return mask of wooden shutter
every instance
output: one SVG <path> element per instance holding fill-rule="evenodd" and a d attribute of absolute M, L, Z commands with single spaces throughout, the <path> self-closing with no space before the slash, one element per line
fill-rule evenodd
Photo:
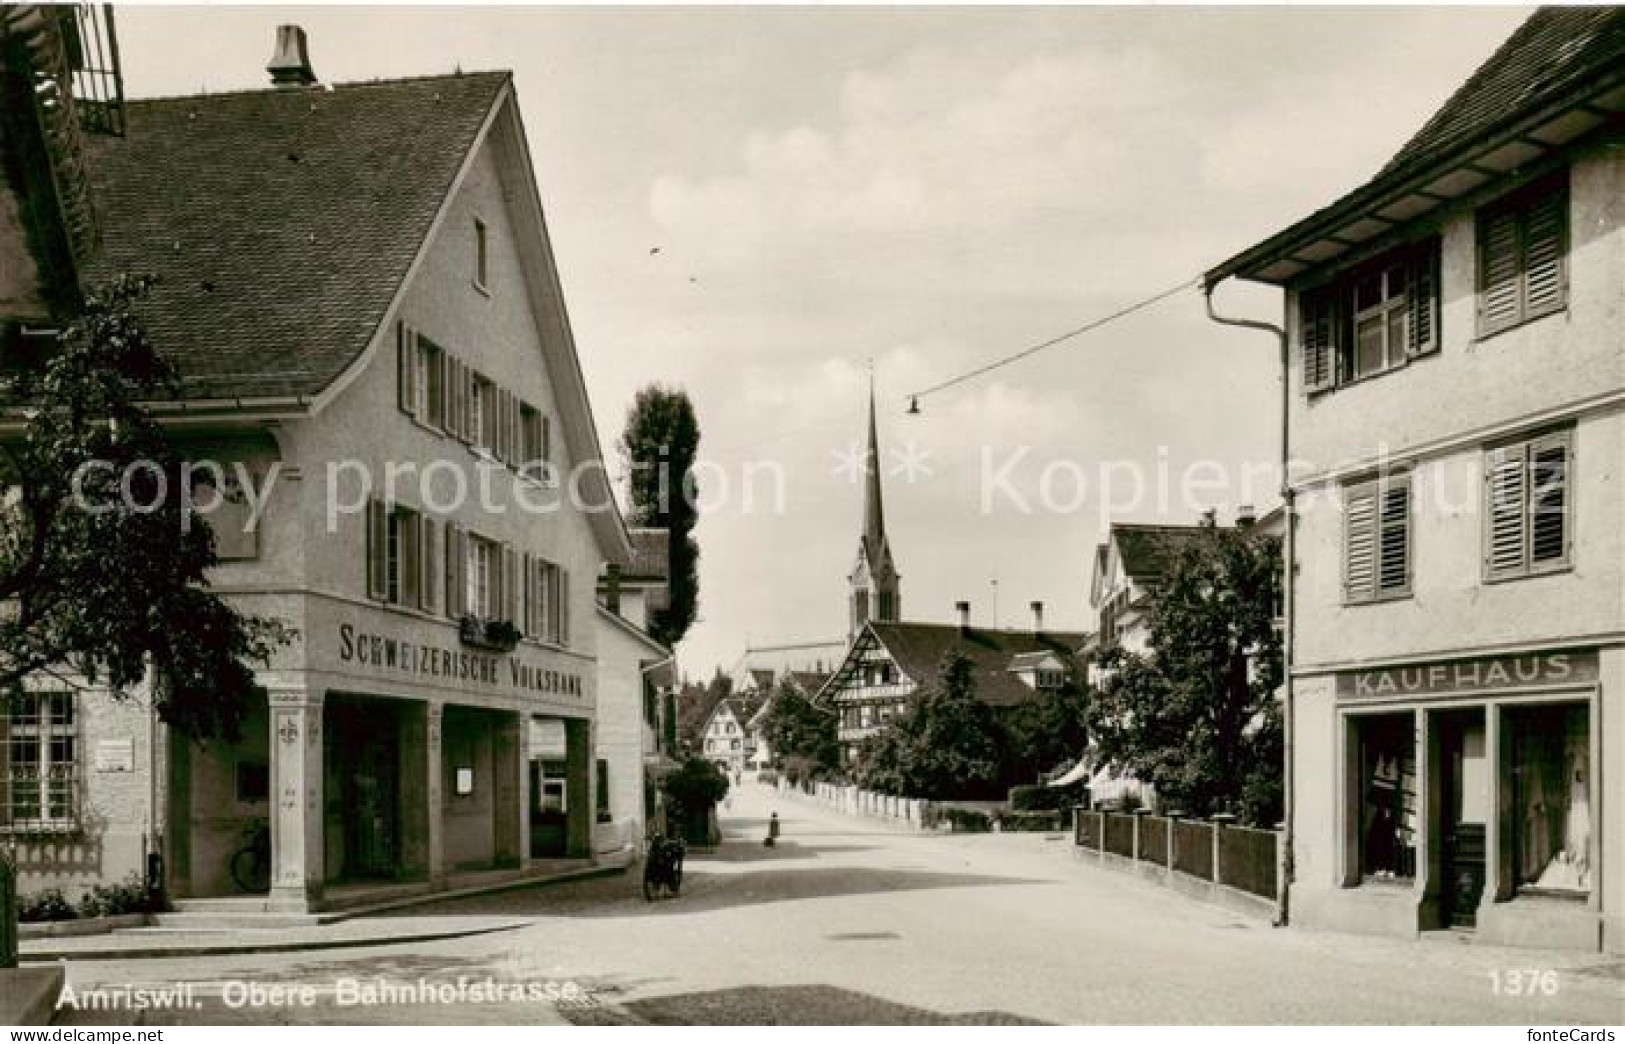
<path fill-rule="evenodd" d="M 442 579 L 439 561 L 441 544 L 439 525 L 435 519 L 427 516 L 419 516 L 418 587 L 418 607 L 424 611 L 435 612 L 439 609 L 438 590 Z"/>
<path fill-rule="evenodd" d="M 571 636 L 570 601 L 569 597 L 570 587 L 570 577 L 567 571 L 561 568 L 557 570 L 560 578 L 559 602 L 560 606 L 560 625 L 558 641 L 562 645 L 569 645 Z"/>
<path fill-rule="evenodd" d="M 1345 492 L 1344 512 L 1345 516 L 1344 559 L 1345 594 L 1348 601 L 1362 601 L 1374 598 L 1377 566 L 1378 531 L 1377 526 L 1377 495 L 1374 485 Z"/>
<path fill-rule="evenodd" d="M 1410 486 L 1407 478 L 1385 486 L 1381 491 L 1380 504 L 1377 592 L 1380 595 L 1400 594 L 1410 589 Z"/>
<path fill-rule="evenodd" d="M 1528 319 L 1558 310 L 1565 306 L 1567 296 L 1565 250 L 1567 215 L 1567 192 L 1550 191 L 1534 200 L 1527 211 L 1523 247 L 1523 279 L 1524 287 L 1523 318 Z"/>
<path fill-rule="evenodd" d="M 462 404 L 459 391 L 460 363 L 458 359 L 447 352 L 444 357 L 445 382 L 444 387 L 446 421 L 445 426 L 446 432 L 456 438 L 460 432 Z"/>
<path fill-rule="evenodd" d="M 1571 527 L 1569 521 L 1571 506 L 1568 491 L 1572 449 L 1570 433 L 1566 432 L 1534 440 L 1529 447 L 1527 469 L 1530 481 L 1529 562 L 1531 570 L 1568 565 Z"/>
<path fill-rule="evenodd" d="M 456 523 L 447 522 L 445 526 L 445 559 L 444 563 L 446 612 L 449 617 L 456 619 L 467 614 L 466 596 L 464 531 Z"/>
<path fill-rule="evenodd" d="M 421 587 L 419 573 L 421 562 L 421 534 L 419 526 L 420 515 L 411 511 L 399 511 L 398 560 L 399 579 L 396 604 L 404 606 L 416 606 L 419 602 Z"/>
<path fill-rule="evenodd" d="M 1439 303 L 1438 284 L 1439 242 L 1436 238 L 1424 245 L 1415 256 L 1410 269 L 1408 338 L 1407 353 L 1413 357 L 1438 350 L 1440 343 L 1438 327 Z"/>
<path fill-rule="evenodd" d="M 1486 557 L 1487 573 L 1492 578 L 1520 574 L 1526 565 L 1526 526 L 1527 480 L 1525 465 L 1525 445 L 1498 448 L 1490 451 L 1486 464 Z"/>
<path fill-rule="evenodd" d="M 1515 324 L 1521 317 L 1519 266 L 1520 244 L 1519 223 L 1516 211 L 1504 210 L 1488 214 L 1481 220 L 1479 230 L 1479 281 L 1478 312 L 1480 333 L 1488 333 Z"/>
<path fill-rule="evenodd" d="M 402 411 L 415 418 L 418 414 L 416 351 L 416 339 L 412 330 L 402 321 L 397 321 L 397 374 L 398 406 Z"/>
<path fill-rule="evenodd" d="M 388 510 L 383 501 L 374 498 L 368 501 L 366 519 L 366 564 L 368 597 L 379 600 L 386 600 L 388 596 Z"/>
<path fill-rule="evenodd" d="M 517 624 L 517 553 L 511 544 L 502 544 L 499 562 L 501 581 L 499 596 L 496 602 L 497 610 L 495 614 L 498 618 Z"/>
<path fill-rule="evenodd" d="M 1304 388 L 1307 394 L 1331 388 L 1335 380 L 1334 361 L 1334 315 L 1330 292 L 1316 291 L 1300 294 L 1300 336 Z"/>

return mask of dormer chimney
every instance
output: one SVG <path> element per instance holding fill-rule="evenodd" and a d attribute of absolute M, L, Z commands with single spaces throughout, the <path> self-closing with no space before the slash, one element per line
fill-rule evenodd
<path fill-rule="evenodd" d="M 971 603 L 967 601 L 959 601 L 954 604 L 958 618 L 958 625 L 961 632 L 968 632 L 970 628 L 970 621 Z"/>
<path fill-rule="evenodd" d="M 1030 606 L 1033 616 L 1033 631 L 1035 635 L 1042 635 L 1044 631 L 1044 603 L 1041 601 L 1031 601 Z"/>
<path fill-rule="evenodd" d="M 1244 504 L 1237 507 L 1236 512 L 1236 526 L 1239 528 L 1246 528 L 1252 526 L 1256 521 L 1256 514 L 1253 505 L 1249 504 Z"/>
<path fill-rule="evenodd" d="M 284 87 L 309 86 L 317 82 L 309 59 L 306 32 L 298 25 L 283 25 L 278 28 L 274 55 L 267 67 L 273 86 Z"/>

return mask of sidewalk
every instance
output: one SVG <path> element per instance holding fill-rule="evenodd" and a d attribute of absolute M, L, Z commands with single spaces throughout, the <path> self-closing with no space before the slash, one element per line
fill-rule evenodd
<path fill-rule="evenodd" d="M 498 884 L 430 893 L 349 910 L 327 923 L 290 927 L 238 927 L 197 930 L 179 927 L 148 927 L 119 930 L 108 934 L 28 939 L 20 941 L 19 960 L 25 964 L 55 961 L 216 956 L 364 947 L 445 940 L 513 930 L 533 923 L 533 918 L 493 916 L 379 916 L 406 908 L 494 892 L 526 890 L 624 872 L 624 865 L 588 866 L 547 876 L 505 881 Z"/>

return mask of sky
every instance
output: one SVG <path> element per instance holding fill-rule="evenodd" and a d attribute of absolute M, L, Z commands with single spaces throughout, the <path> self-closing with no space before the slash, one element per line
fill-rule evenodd
<path fill-rule="evenodd" d="M 1204 506 L 1229 520 L 1239 504 L 1274 505 L 1278 394 L 1274 339 L 1209 323 L 1195 289 L 1024 361 L 924 398 L 917 416 L 905 411 L 908 395 L 1184 282 L 1366 181 L 1526 16 L 1529 8 L 929 8 L 119 7 L 118 29 L 128 95 L 142 97 L 262 86 L 278 23 L 304 26 L 316 75 L 326 83 L 482 69 L 512 69 L 573 328 L 605 454 L 610 460 L 635 391 L 654 381 L 687 389 L 702 427 L 700 618 L 678 651 L 686 673 L 703 677 L 752 646 L 842 637 L 863 505 L 851 454 L 864 432 L 870 375 L 877 389 L 888 529 L 900 573 L 904 619 L 947 622 L 966 599 L 978 625 L 1028 626 L 1028 602 L 1043 600 L 1048 628 L 1087 630 L 1091 555 L 1110 520 L 1192 522 Z M 1228 284 L 1217 298 L 1224 311 L 1280 321 L 1278 293 Z"/>

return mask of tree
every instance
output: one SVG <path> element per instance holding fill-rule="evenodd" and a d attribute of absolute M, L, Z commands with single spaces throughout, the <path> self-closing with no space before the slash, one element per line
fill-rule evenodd
<path fill-rule="evenodd" d="M 713 808 L 726 796 L 730 784 L 725 773 L 703 757 L 689 757 L 679 769 L 664 779 L 662 790 L 668 800 L 668 823 L 675 821 L 684 837 L 692 843 L 701 844 L 713 843 L 711 821 Z"/>
<path fill-rule="evenodd" d="M 1089 696 L 1086 682 L 1073 671 L 1068 671 L 1066 679 L 1060 687 L 1040 689 L 1031 700 L 1008 709 L 1003 714 L 1006 748 L 1005 781 L 1011 784 L 1035 782 L 1039 773 L 1071 766 L 1085 751 L 1088 739 L 1087 718 Z"/>
<path fill-rule="evenodd" d="M 976 697 L 972 662 L 960 652 L 948 652 L 943 658 L 936 681 L 922 692 L 910 709 L 860 746 L 857 772 L 858 782 L 865 788 L 892 795 L 941 799 L 998 797 L 1002 781 L 1003 733 L 994 710 Z"/>
<path fill-rule="evenodd" d="M 668 607 L 655 611 L 649 633 L 665 646 L 676 646 L 695 620 L 698 606 L 698 546 L 692 534 L 697 521 L 695 481 L 692 470 L 701 438 L 693 405 L 685 391 L 652 385 L 639 391 L 628 414 L 620 448 L 628 485 L 632 521 L 637 525 L 661 528 L 667 530 L 670 597 Z"/>
<path fill-rule="evenodd" d="M 788 782 L 795 784 L 829 775 L 839 770 L 840 750 L 837 738 L 836 715 L 818 705 L 796 684 L 787 678 L 780 682 L 764 716 L 764 734 L 776 766 L 784 770 Z"/>
<path fill-rule="evenodd" d="M 156 351 L 130 310 L 132 302 L 146 294 L 148 281 L 121 277 L 103 293 L 87 295 L 80 317 L 62 333 L 53 350 L 14 369 L 9 391 L 12 402 L 27 404 L 21 432 L 0 441 L 0 482 L 9 493 L 0 504 L 0 597 L 11 609 L 0 617 L 0 702 L 16 698 L 28 680 L 45 674 L 71 686 L 105 688 L 119 698 L 152 675 L 154 704 L 160 719 L 191 738 L 237 738 L 247 710 L 265 695 L 250 664 L 262 664 L 293 634 L 276 621 L 245 616 L 210 591 L 206 571 L 217 563 L 211 531 L 193 511 L 180 456 L 142 403 L 175 397 L 177 373 Z"/>
<path fill-rule="evenodd" d="M 685 683 L 678 697 L 678 727 L 681 741 L 689 750 L 699 751 L 703 749 L 704 731 L 707 722 L 718 704 L 732 694 L 732 680 L 717 667 L 711 680 L 705 684 Z"/>
<path fill-rule="evenodd" d="M 1272 825 L 1281 815 L 1282 733 L 1276 690 L 1282 679 L 1281 639 L 1274 624 L 1281 586 L 1281 564 L 1278 540 L 1246 529 L 1220 529 L 1208 518 L 1198 536 L 1180 551 L 1152 601 L 1150 651 L 1144 656 L 1112 646 L 1097 660 L 1104 676 L 1089 706 L 1088 725 L 1100 760 L 1153 784 L 1165 801 L 1197 816 L 1230 810 L 1255 823 Z"/>

